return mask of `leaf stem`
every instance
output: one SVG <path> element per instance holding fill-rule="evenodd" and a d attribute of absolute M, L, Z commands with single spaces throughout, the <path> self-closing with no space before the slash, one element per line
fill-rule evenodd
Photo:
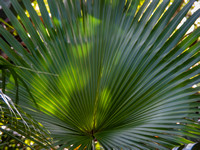
<path fill-rule="evenodd" d="M 93 138 L 92 143 L 92 150 L 95 150 L 95 140 Z"/>

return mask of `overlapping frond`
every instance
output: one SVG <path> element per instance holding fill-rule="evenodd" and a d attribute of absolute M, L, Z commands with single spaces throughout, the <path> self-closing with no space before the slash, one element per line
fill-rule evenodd
<path fill-rule="evenodd" d="M 6 143 L 2 143 L 3 141 L 1 141 L 1 149 L 5 149 L 5 144 L 9 146 L 8 139 L 14 139 L 14 140 L 18 141 L 18 144 L 16 144 L 16 148 L 19 144 L 19 146 L 24 145 L 24 147 L 28 147 L 32 149 L 33 149 L 32 146 L 34 145 L 29 145 L 25 142 L 30 139 L 34 144 L 35 145 L 41 146 L 42 148 L 46 148 L 50 147 L 51 140 L 49 134 L 45 128 L 31 117 L 31 116 L 28 115 L 18 107 L 18 109 L 15 105 L 11 99 L 1 91 L 0 92 L 0 104 L 1 116 L 0 123 L 1 139 L 6 138 L 4 139 L 8 138 L 4 142 L 7 141 Z"/>
<path fill-rule="evenodd" d="M 28 19 L 17 0 L 11 0 L 13 6 L 20 17 L 20 22 L 4 4 L 0 3 L 20 37 L 26 45 L 27 50 L 1 26 L 0 32 L 7 41 L 0 40 L 0 46 L 14 63 L 16 72 L 28 86 L 34 98 L 34 101 L 27 93 L 25 88 L 21 87 L 19 95 L 21 106 L 34 107 L 41 112 L 32 111 L 31 115 L 49 129 L 56 145 L 60 145 L 61 149 L 65 147 L 72 148 L 91 149 L 93 141 L 97 141 L 106 149 L 149 149 L 156 148 L 164 150 L 181 144 L 191 142 L 184 137 L 199 138 L 199 126 L 193 123 L 192 118 L 199 118 L 198 112 L 199 88 L 192 88 L 193 85 L 200 82 L 200 66 L 195 64 L 200 61 L 199 51 L 200 43 L 196 42 L 200 34 L 200 27 L 184 38 L 186 32 L 200 15 L 199 9 L 178 29 L 176 28 L 193 4 L 194 0 L 190 1 L 178 14 L 174 15 L 182 0 L 177 0 L 169 7 L 169 0 L 160 1 L 156 0 L 146 0 L 138 11 L 139 1 L 125 0 L 73 0 L 48 0 L 49 13 L 43 1 L 38 0 L 42 21 L 36 13 L 29 0 L 22 0 L 30 16 Z M 35 100 L 38 106 L 34 105 Z"/>

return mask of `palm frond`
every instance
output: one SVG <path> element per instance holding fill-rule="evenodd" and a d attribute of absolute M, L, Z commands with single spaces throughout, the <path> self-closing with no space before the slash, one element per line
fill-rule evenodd
<path fill-rule="evenodd" d="M 177 0 L 169 7 L 170 1 L 146 0 L 138 11 L 139 1 L 125 0 L 80 0 L 69 1 L 65 0 L 48 0 L 49 13 L 43 1 L 38 0 L 42 21 L 33 8 L 29 0 L 22 0 L 30 16 L 31 20 L 26 16 L 22 8 L 16 0 L 11 0 L 13 6 L 20 17 L 20 22 L 0 0 L 0 4 L 26 46 L 28 51 L 19 43 L 1 26 L 0 32 L 7 41 L 0 40 L 0 47 L 14 63 L 14 69 L 16 73 L 22 80 L 19 84 L 19 104 L 24 107 L 32 109 L 24 109 L 50 131 L 56 145 L 68 148 L 90 149 L 96 140 L 106 149 L 167 149 L 185 143 L 191 143 L 186 137 L 199 138 L 199 124 L 194 124 L 191 118 L 198 119 L 198 112 L 199 88 L 192 88 L 193 85 L 200 82 L 200 66 L 195 64 L 200 61 L 199 51 L 200 43 L 196 42 L 200 34 L 200 28 L 196 29 L 193 33 L 184 38 L 184 35 L 200 15 L 200 10 L 196 11 L 178 30 L 177 27 L 193 4 L 195 0 L 191 0 L 178 14 L 174 15 L 182 0 Z M 28 86 L 33 98 L 27 93 L 22 81 Z M 8 84 L 7 89 L 9 94 L 13 87 Z M 33 97 L 39 107 L 34 106 Z"/>
<path fill-rule="evenodd" d="M 19 143 L 14 145 L 17 147 L 19 144 L 19 146 L 24 145 L 24 147 L 28 147 L 32 149 L 33 149 L 32 145 L 28 145 L 25 141 L 30 140 L 43 148 L 50 147 L 50 144 L 51 140 L 49 134 L 41 124 L 34 120 L 31 116 L 27 114 L 22 110 L 19 107 L 17 108 L 10 98 L 1 91 L 0 95 L 1 97 L 0 105 L 1 115 L 0 126 L 1 136 L 1 142 L 0 146 L 3 150 L 5 148 L 5 144 L 9 146 L 9 143 L 5 143 L 6 139 L 5 141 L 2 140 L 5 135 L 7 140 L 10 138 L 15 140 Z M 4 148 L 1 147 L 4 146 Z"/>

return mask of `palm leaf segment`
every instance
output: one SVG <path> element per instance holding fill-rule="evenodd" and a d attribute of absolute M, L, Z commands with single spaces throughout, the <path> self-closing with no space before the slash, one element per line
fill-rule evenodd
<path fill-rule="evenodd" d="M 48 0 L 50 15 L 43 1 L 38 0 L 39 7 L 43 21 L 42 22 L 28 0 L 22 0 L 30 15 L 32 23 L 16 0 L 10 0 L 21 19 L 20 23 L 4 4 L 0 3 L 29 51 L 23 47 L 5 30 L 1 26 L 0 31 L 9 44 L 0 39 L 0 46 L 14 63 L 16 72 L 28 86 L 38 106 L 39 112 L 33 111 L 32 116 L 49 129 L 56 145 L 61 145 L 61 148 L 68 147 L 73 144 L 72 148 L 78 147 L 90 149 L 95 139 L 106 149 L 148 149 L 157 148 L 163 150 L 189 141 L 182 137 L 185 136 L 197 138 L 199 135 L 198 130 L 199 126 L 190 120 L 198 117 L 195 113 L 198 105 L 199 95 L 194 95 L 200 88 L 191 88 L 194 84 L 199 83 L 200 79 L 198 75 L 200 70 L 199 66 L 191 67 L 200 60 L 199 43 L 193 44 L 200 35 L 200 28 L 183 39 L 184 35 L 200 14 L 200 9 L 193 15 L 176 31 L 177 26 L 195 1 L 191 0 L 175 17 L 174 15 L 182 0 L 177 0 L 167 9 L 170 0 L 161 1 L 157 0 L 146 0 L 139 10 L 136 10 L 140 1 L 110 0 L 65 1 L 59 0 Z M 28 107 L 36 107 L 23 87 L 20 87 L 20 105 Z M 18 52 L 16 53 L 11 49 L 10 45 Z"/>
<path fill-rule="evenodd" d="M 39 124 L 38 123 L 38 122 L 34 120 L 19 108 L 20 107 L 17 108 L 9 97 L 4 94 L 0 90 L 0 100 L 1 118 L 0 122 L 1 128 L 0 127 L 1 135 L 1 141 L 0 148 L 2 149 L 6 149 L 6 144 L 8 149 L 10 148 L 8 147 L 14 143 L 15 143 L 15 139 L 18 143 L 19 144 L 14 144 L 14 146 L 12 146 L 13 149 L 18 147 L 23 147 L 23 145 L 32 149 L 34 149 L 29 145 L 28 145 L 26 141 L 30 140 L 34 142 L 37 147 L 41 146 L 42 147 L 47 148 L 49 147 L 50 139 L 48 139 L 49 135 L 48 132 L 45 131 L 44 127 Z M 1 126 L 4 125 L 6 126 Z"/>

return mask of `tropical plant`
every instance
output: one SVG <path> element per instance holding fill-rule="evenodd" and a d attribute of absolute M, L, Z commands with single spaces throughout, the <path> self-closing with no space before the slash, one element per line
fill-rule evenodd
<path fill-rule="evenodd" d="M 49 147 L 50 142 L 51 141 L 45 137 L 49 137 L 48 133 L 43 128 L 38 122 L 34 120 L 22 110 L 18 108 L 18 110 L 15 106 L 11 99 L 0 91 L 0 96 L 4 102 L 0 101 L 1 116 L 0 125 L 1 125 L 0 132 L 1 133 L 0 140 L 0 149 L 7 150 L 5 149 L 13 150 L 11 149 L 16 150 L 20 148 L 28 147 L 31 149 L 35 149 L 47 147 L 48 146 L 45 146 L 46 143 Z"/>
<path fill-rule="evenodd" d="M 183 0 L 176 0 L 169 6 L 171 0 L 146 0 L 138 10 L 139 1 L 127 0 L 48 0 L 50 15 L 42 0 L 37 1 L 39 6 L 42 19 L 36 13 L 29 0 L 22 0 L 30 16 L 31 20 L 26 16 L 23 9 L 16 0 L 10 0 L 20 18 L 20 22 L 7 7 L 0 1 L 4 11 L 27 48 L 26 50 L 7 30 L 0 26 L 0 32 L 6 40 L 0 39 L 0 47 L 12 61 L 12 64 L 2 59 L 2 65 L 11 68 L 13 77 L 3 81 L 6 94 L 14 100 L 19 101 L 18 105 L 33 118 L 47 128 L 53 140 L 52 147 L 58 145 L 60 149 L 66 148 L 95 149 L 94 144 L 97 140 L 105 149 L 156 149 L 165 150 L 182 144 L 192 142 L 186 137 L 199 138 L 200 125 L 194 120 L 199 118 L 198 110 L 199 87 L 191 88 L 200 81 L 200 65 L 196 65 L 200 60 L 200 43 L 196 42 L 200 34 L 200 27 L 189 35 L 183 36 L 200 15 L 200 10 L 196 11 L 178 30 L 177 27 L 192 5 L 195 0 L 190 0 L 184 8 L 174 15 Z M 5 67 L 3 73 L 5 77 Z"/>

